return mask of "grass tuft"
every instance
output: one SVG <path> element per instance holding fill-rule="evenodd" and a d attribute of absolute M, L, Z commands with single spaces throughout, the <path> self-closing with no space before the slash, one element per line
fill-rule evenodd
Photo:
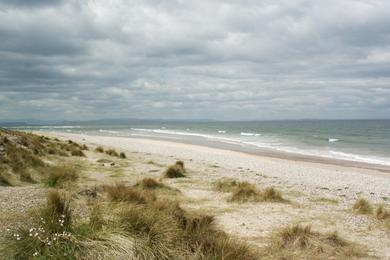
<path fill-rule="evenodd" d="M 362 256 L 364 251 L 358 247 L 358 246 L 343 239 L 335 233 L 325 234 L 312 231 L 311 226 L 293 225 L 292 226 L 286 227 L 274 233 L 271 243 L 264 253 L 268 258 L 293 259 L 347 259 Z"/>
<path fill-rule="evenodd" d="M 77 180 L 79 176 L 78 175 L 77 171 L 73 168 L 65 166 L 50 166 L 46 168 L 44 168 L 44 174 L 46 177 L 45 181 L 47 186 L 51 187 L 55 187 L 60 186 L 67 182 L 73 182 Z"/>
<path fill-rule="evenodd" d="M 229 192 L 233 191 L 238 187 L 239 183 L 239 182 L 233 179 L 229 178 L 223 178 L 219 180 L 218 180 L 213 183 L 214 189 L 221 192 Z"/>
<path fill-rule="evenodd" d="M 117 151 L 113 149 L 109 149 L 105 151 L 105 153 L 111 156 L 113 156 L 118 157 L 119 155 Z"/>
<path fill-rule="evenodd" d="M 155 195 L 153 194 L 154 193 L 141 191 L 134 187 L 129 187 L 122 184 L 118 184 L 114 185 L 105 185 L 103 188 L 104 190 L 107 194 L 110 200 L 118 202 L 129 202 L 139 204 L 143 204 L 147 203 L 147 201 L 155 200 Z"/>
<path fill-rule="evenodd" d="M 375 215 L 378 220 L 383 220 L 390 219 L 390 210 L 387 209 L 383 206 L 385 205 L 381 205 L 376 209 L 375 214 Z"/>
<path fill-rule="evenodd" d="M 263 190 L 259 190 L 255 185 L 247 182 L 240 182 L 235 186 L 230 188 L 234 190 L 232 194 L 228 201 L 233 202 L 241 202 L 239 203 L 248 202 L 289 202 L 283 198 L 281 192 L 276 189 L 272 187 L 269 187 Z M 228 185 L 224 187 L 229 187 Z"/>
<path fill-rule="evenodd" d="M 104 153 L 104 148 L 100 146 L 99 146 L 94 150 L 99 153 Z"/>
<path fill-rule="evenodd" d="M 85 155 L 83 151 L 81 150 L 72 150 L 71 153 L 72 156 L 76 156 L 85 157 Z"/>
<path fill-rule="evenodd" d="M 11 183 L 9 175 L 3 172 L 0 172 L 0 186 L 12 186 L 12 183 Z"/>
<path fill-rule="evenodd" d="M 135 183 L 135 187 L 138 187 L 142 189 L 156 189 L 161 188 L 165 186 L 164 184 L 152 178 L 145 178 L 136 184 Z"/>
<path fill-rule="evenodd" d="M 353 211 L 359 214 L 371 214 L 373 210 L 372 206 L 371 205 L 368 200 L 367 200 L 363 198 L 359 198 L 353 205 Z"/>
<path fill-rule="evenodd" d="M 175 178 L 186 177 L 185 172 L 184 163 L 180 161 L 179 160 L 176 164 L 169 166 L 166 171 L 165 171 L 163 176 L 166 178 Z"/>
<path fill-rule="evenodd" d="M 125 153 L 124 152 L 120 152 L 119 157 L 123 159 L 126 159 L 127 157 Z"/>

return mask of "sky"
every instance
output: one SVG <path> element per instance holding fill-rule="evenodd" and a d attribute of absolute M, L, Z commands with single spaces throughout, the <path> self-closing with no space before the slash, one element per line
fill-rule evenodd
<path fill-rule="evenodd" d="M 83 120 L 117 118 L 254 120 L 315 118 L 320 119 L 365 118 L 390 118 L 390 0 L 311 0 L 234 0 L 229 1 L 209 0 L 68 0 L 0 0 L 0 120 Z"/>

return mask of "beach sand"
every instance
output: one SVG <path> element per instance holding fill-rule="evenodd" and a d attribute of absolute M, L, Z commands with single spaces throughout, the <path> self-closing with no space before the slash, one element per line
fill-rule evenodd
<path fill-rule="evenodd" d="M 171 186 L 178 188 L 187 197 L 180 203 L 185 207 L 191 209 L 199 209 L 215 216 L 219 226 L 227 232 L 257 246 L 265 245 L 273 231 L 291 224 L 303 223 L 312 225 L 313 229 L 323 232 L 338 232 L 342 237 L 366 247 L 369 253 L 378 256 L 382 259 L 390 259 L 390 231 L 384 224 L 371 215 L 354 214 L 351 209 L 357 198 L 366 198 L 375 205 L 383 204 L 390 207 L 390 174 L 370 167 L 358 167 L 344 166 L 323 160 L 322 163 L 262 156 L 202 146 L 168 141 L 137 138 L 99 136 L 77 134 L 39 132 L 43 134 L 94 146 L 111 147 L 130 154 L 134 162 L 129 169 L 128 175 L 124 174 L 116 181 L 130 182 L 148 176 L 159 176 L 164 168 L 178 160 L 184 161 L 189 173 L 189 178 L 169 180 Z M 256 203 L 234 204 L 226 202 L 229 194 L 218 192 L 213 189 L 212 182 L 224 177 L 228 177 L 257 184 L 261 187 L 274 187 L 280 190 L 291 203 Z M 90 178 L 97 183 L 113 182 L 113 180 L 92 172 Z"/>

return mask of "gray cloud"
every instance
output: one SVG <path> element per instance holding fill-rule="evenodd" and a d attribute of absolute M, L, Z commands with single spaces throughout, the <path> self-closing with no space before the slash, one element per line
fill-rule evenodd
<path fill-rule="evenodd" d="M 121 0 L 109 1 L 45 1 L 0 1 L 0 119 L 32 118 L 37 119 L 90 119 L 108 117 L 251 119 L 312 118 L 330 118 L 389 117 L 390 111 L 390 31 L 390 2 L 383 0 L 362 1 L 350 0 L 311 1 L 303 0 L 256 1 L 252 0 L 234 1 L 127 1 Z"/>

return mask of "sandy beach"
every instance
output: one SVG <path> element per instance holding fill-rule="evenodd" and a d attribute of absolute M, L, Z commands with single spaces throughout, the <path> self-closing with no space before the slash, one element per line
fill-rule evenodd
<path fill-rule="evenodd" d="M 161 172 L 159 167 L 170 164 L 177 160 L 184 161 L 189 172 L 189 177 L 169 183 L 179 189 L 190 199 L 182 204 L 188 208 L 201 209 L 216 216 L 217 222 L 222 229 L 231 234 L 257 245 L 264 243 L 272 231 L 286 225 L 296 223 L 304 223 L 312 225 L 317 230 L 328 232 L 336 231 L 347 239 L 365 246 L 370 254 L 378 256 L 382 259 L 390 259 L 390 232 L 371 216 L 353 214 L 350 209 L 357 198 L 366 198 L 375 205 L 383 204 L 389 206 L 390 198 L 390 174 L 367 167 L 349 167 L 334 164 L 282 159 L 208 147 L 167 141 L 135 138 L 98 136 L 52 132 L 44 135 L 54 136 L 65 140 L 69 139 L 84 144 L 95 146 L 99 145 L 125 151 L 135 157 L 138 162 L 131 166 L 132 178 L 140 178 L 144 176 L 159 176 Z M 232 205 L 226 202 L 226 194 L 215 192 L 210 183 L 224 177 L 228 177 L 257 184 L 261 187 L 274 187 L 282 191 L 292 204 L 269 203 L 236 205 Z M 112 183 L 114 181 L 98 175 L 94 175 L 95 181 Z M 124 175 L 120 181 L 131 182 L 129 176 Z"/>

